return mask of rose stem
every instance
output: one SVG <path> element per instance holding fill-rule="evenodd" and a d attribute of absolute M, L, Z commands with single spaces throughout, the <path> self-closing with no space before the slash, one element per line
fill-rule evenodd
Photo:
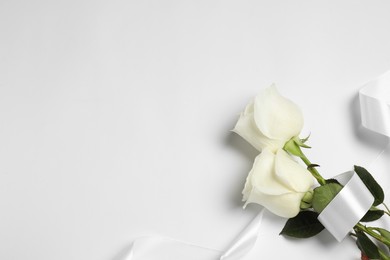
<path fill-rule="evenodd" d="M 300 157 L 302 160 L 308 167 L 308 169 L 311 173 L 316 179 L 320 185 L 324 185 L 326 184 L 326 180 L 322 177 L 315 167 L 310 167 L 312 164 L 309 159 L 305 156 L 303 152 L 302 151 Z"/>
<path fill-rule="evenodd" d="M 384 237 L 377 233 L 371 229 L 359 223 L 355 225 L 355 228 L 361 231 L 366 233 L 380 242 L 381 242 L 387 246 L 389 246 L 390 248 L 390 241 Z"/>

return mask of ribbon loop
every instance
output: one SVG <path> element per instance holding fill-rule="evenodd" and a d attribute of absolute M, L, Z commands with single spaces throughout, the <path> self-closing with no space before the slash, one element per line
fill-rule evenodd
<path fill-rule="evenodd" d="M 367 212 L 374 202 L 374 198 L 360 178 L 354 171 L 350 171 L 335 177 L 344 187 L 343 188 L 319 215 L 318 219 L 324 226 L 340 243 L 345 237 Z"/>
<path fill-rule="evenodd" d="M 362 125 L 367 128 L 373 131 L 390 137 L 390 71 L 375 79 L 369 82 L 364 85 L 359 91 L 359 95 L 361 114 Z"/>

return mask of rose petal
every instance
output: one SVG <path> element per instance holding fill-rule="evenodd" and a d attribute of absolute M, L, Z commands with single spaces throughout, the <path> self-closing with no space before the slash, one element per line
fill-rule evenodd
<path fill-rule="evenodd" d="M 246 106 L 245 110 L 241 114 L 239 119 L 232 131 L 238 134 L 258 150 L 261 151 L 264 147 L 268 147 L 275 152 L 278 148 L 284 147 L 284 141 L 271 139 L 263 135 L 257 127 L 254 120 L 254 102 L 252 102 Z"/>
<path fill-rule="evenodd" d="M 305 193 L 289 193 L 281 195 L 273 195 L 265 194 L 254 188 L 249 195 L 246 204 L 251 203 L 257 203 L 263 206 L 273 213 L 279 216 L 286 218 L 290 218 L 295 217 L 299 213 L 300 209 L 300 203 Z"/>
<path fill-rule="evenodd" d="M 254 163 L 250 173 L 249 174 L 249 179 L 246 181 L 249 182 L 247 190 L 249 190 L 250 185 L 265 194 L 274 195 L 278 195 L 288 193 L 292 191 L 289 188 L 279 181 L 274 171 L 275 159 L 275 154 L 266 148 L 261 154 L 257 156 Z"/>
<path fill-rule="evenodd" d="M 256 125 L 261 132 L 268 138 L 287 141 L 301 132 L 303 125 L 303 116 L 301 111 L 297 105 L 288 99 L 280 95 L 274 85 L 262 91 L 256 98 L 254 104 L 254 118 Z"/>
<path fill-rule="evenodd" d="M 305 168 L 292 159 L 288 153 L 281 149 L 279 149 L 276 154 L 275 159 L 275 173 L 278 178 L 278 181 L 282 183 L 293 191 L 300 192 L 305 192 L 309 190 L 313 184 L 314 180 L 310 172 Z"/>

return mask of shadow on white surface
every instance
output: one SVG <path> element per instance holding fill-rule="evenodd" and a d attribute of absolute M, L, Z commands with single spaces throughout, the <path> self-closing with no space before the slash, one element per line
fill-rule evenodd
<path fill-rule="evenodd" d="M 247 162 L 245 165 L 245 168 L 237 172 L 237 175 L 242 175 L 241 181 L 245 181 L 247 175 L 252 167 L 253 162 L 255 158 L 259 153 L 258 151 L 246 142 L 246 141 L 236 134 L 231 132 L 225 137 L 224 143 L 228 148 L 239 152 L 241 155 Z M 227 199 L 232 202 L 234 207 L 243 207 L 242 197 L 242 193 L 243 185 L 236 185 L 234 190 L 231 190 L 228 196 L 231 196 Z M 259 209 L 255 209 L 256 213 Z"/>

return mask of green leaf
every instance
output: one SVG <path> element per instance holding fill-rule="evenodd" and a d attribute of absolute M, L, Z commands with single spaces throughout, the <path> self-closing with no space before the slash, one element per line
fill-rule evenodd
<path fill-rule="evenodd" d="M 322 231 L 324 227 L 317 219 L 318 215 L 316 212 L 310 211 L 301 211 L 297 216 L 288 220 L 285 225 L 283 229 L 280 233 L 282 235 L 286 235 L 291 237 L 300 238 L 308 238 L 316 235 Z"/>
<path fill-rule="evenodd" d="M 298 146 L 306 148 L 312 148 L 304 143 L 308 140 L 309 136 L 307 138 L 301 139 L 298 137 L 293 138 L 294 141 Z"/>
<path fill-rule="evenodd" d="M 384 194 L 383 190 L 373 177 L 365 168 L 358 166 L 354 166 L 355 171 L 368 189 L 371 192 L 375 199 L 373 205 L 376 206 L 380 204 L 384 201 Z"/>
<path fill-rule="evenodd" d="M 379 259 L 380 257 L 379 250 L 377 246 L 363 233 L 361 232 L 357 232 L 356 235 L 357 235 L 357 239 L 356 243 L 359 249 L 366 255 L 371 259 Z"/>
<path fill-rule="evenodd" d="M 297 146 L 298 145 L 301 147 L 310 149 L 312 147 L 310 146 L 309 146 L 304 143 L 300 141 L 301 142 L 297 142 Z"/>
<path fill-rule="evenodd" d="M 322 211 L 340 191 L 343 187 L 340 184 L 336 183 L 329 183 L 322 186 L 320 186 L 314 189 L 313 199 L 312 204 L 313 208 L 316 212 L 321 213 Z"/>
<path fill-rule="evenodd" d="M 379 219 L 384 215 L 384 211 L 382 210 L 376 209 L 374 210 L 370 210 L 364 215 L 360 221 L 363 222 L 369 222 L 374 221 Z"/>
<path fill-rule="evenodd" d="M 311 134 L 309 134 L 306 138 L 300 139 L 302 143 L 306 143 L 304 142 L 308 141 L 309 138 Z"/>

